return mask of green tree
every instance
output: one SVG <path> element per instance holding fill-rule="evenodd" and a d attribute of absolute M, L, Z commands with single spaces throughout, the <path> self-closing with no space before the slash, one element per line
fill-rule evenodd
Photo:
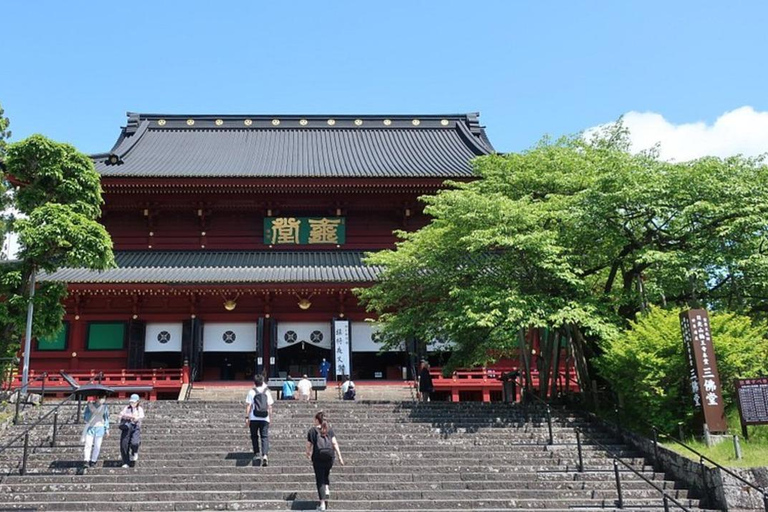
<path fill-rule="evenodd" d="M 369 310 L 381 316 L 386 340 L 450 338 L 456 345 L 450 365 L 478 365 L 519 346 L 518 332 L 535 327 L 549 327 L 580 343 L 582 360 L 599 351 L 599 342 L 612 337 L 649 304 L 692 304 L 697 302 L 757 315 L 768 299 L 768 264 L 766 230 L 768 223 L 768 172 L 759 160 L 736 157 L 725 159 L 709 158 L 683 163 L 662 162 L 654 152 L 630 154 L 626 130 L 619 123 L 587 140 L 581 136 L 543 141 L 524 153 L 480 157 L 473 164 L 480 179 L 469 183 L 453 183 L 453 188 L 423 199 L 432 223 L 415 233 L 401 233 L 397 249 L 373 254 L 367 260 L 382 270 L 380 283 L 357 292 Z"/>
<path fill-rule="evenodd" d="M 678 421 L 691 423 L 693 412 L 688 366 L 682 340 L 678 309 L 668 310 L 652 306 L 647 314 L 642 316 L 625 331 L 604 344 L 604 353 L 599 357 L 597 365 L 601 373 L 624 398 L 626 419 L 641 418 L 669 433 L 675 433 Z M 765 370 L 765 365 L 768 360 L 768 341 L 765 324 L 754 325 L 750 318 L 729 313 L 715 313 L 709 318 L 726 409 L 732 408 L 735 403 L 734 379 L 760 376 Z"/>
<path fill-rule="evenodd" d="M 0 260 L 5 259 L 5 253 L 1 250 L 5 242 L 9 220 L 6 210 L 8 206 L 7 185 L 4 180 L 0 180 Z M 8 118 L 4 116 L 4 110 L 0 103 L 0 166 L 2 166 L 4 161 L 6 150 L 6 139 L 11 138 L 11 131 L 9 130 L 10 122 Z"/>
<path fill-rule="evenodd" d="M 52 141 L 40 135 L 36 135 L 8 146 L 3 178 L 13 185 L 13 205 L 21 214 L 13 223 L 13 231 L 19 235 L 20 251 L 17 263 L 7 263 L 0 267 L 0 293 L 6 299 L 0 303 L 0 325 L 3 334 L 0 349 L 5 354 L 17 351 L 24 329 L 30 277 L 34 271 L 52 272 L 62 267 L 83 267 L 93 269 L 104 269 L 114 265 L 111 239 L 102 225 L 97 222 L 102 202 L 99 176 L 90 158 L 76 150 L 73 146 Z M 62 302 L 66 294 L 66 286 L 61 283 L 40 283 L 34 297 L 35 309 L 33 337 L 52 335 L 59 330 L 64 312 Z"/>

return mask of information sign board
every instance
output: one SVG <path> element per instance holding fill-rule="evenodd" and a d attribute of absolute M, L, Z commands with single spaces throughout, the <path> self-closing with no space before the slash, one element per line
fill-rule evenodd
<path fill-rule="evenodd" d="M 747 426 L 768 424 L 768 377 L 758 377 L 760 378 L 742 379 L 736 379 L 735 384 L 743 435 L 748 440 Z"/>

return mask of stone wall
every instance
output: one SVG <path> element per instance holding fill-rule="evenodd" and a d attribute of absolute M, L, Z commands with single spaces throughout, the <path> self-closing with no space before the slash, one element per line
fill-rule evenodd
<path fill-rule="evenodd" d="M 660 444 L 658 448 L 659 462 L 663 471 L 674 479 L 682 482 L 704 501 L 703 505 L 723 510 L 746 509 L 765 511 L 762 494 L 747 486 L 718 468 L 710 468 L 666 448 Z M 649 461 L 654 459 L 654 442 L 649 439 L 623 429 L 619 430 L 616 426 L 602 420 L 594 415 L 590 415 L 594 421 L 598 421 L 618 435 L 626 442 L 641 451 Z M 742 478 L 768 490 L 768 467 L 747 469 L 728 468 Z"/>

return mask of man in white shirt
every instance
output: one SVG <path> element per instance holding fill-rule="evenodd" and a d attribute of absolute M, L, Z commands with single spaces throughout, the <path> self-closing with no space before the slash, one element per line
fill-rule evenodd
<path fill-rule="evenodd" d="M 274 401 L 262 375 L 257 375 L 254 379 L 254 387 L 248 393 L 246 400 L 246 426 L 249 427 L 253 450 L 253 458 L 254 462 L 258 459 L 260 454 L 259 445 L 259 438 L 261 438 L 261 444 L 262 466 L 268 466 L 269 436 L 269 432 L 270 418 Z"/>
<path fill-rule="evenodd" d="M 308 379 L 307 374 L 303 374 L 302 378 L 298 383 L 297 388 L 299 392 L 300 399 L 306 401 L 310 401 L 310 394 L 312 390 L 312 383 Z"/>
<path fill-rule="evenodd" d="M 350 387 L 354 388 L 354 384 L 353 382 L 348 375 L 344 375 L 344 380 L 342 384 L 342 395 L 346 395 Z"/>

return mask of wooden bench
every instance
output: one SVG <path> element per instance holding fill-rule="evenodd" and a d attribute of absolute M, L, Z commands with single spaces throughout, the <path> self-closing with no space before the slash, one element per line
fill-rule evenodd
<path fill-rule="evenodd" d="M 269 378 L 267 384 L 269 389 L 277 392 L 277 399 L 280 401 L 284 382 L 288 379 L 282 378 Z M 321 377 L 322 378 L 308 378 L 312 385 L 312 389 L 315 394 L 315 400 L 318 400 L 318 391 L 322 391 L 327 389 L 327 383 L 326 379 Z M 298 386 L 299 379 L 294 379 L 294 381 Z M 296 391 L 298 394 L 298 389 Z"/>

